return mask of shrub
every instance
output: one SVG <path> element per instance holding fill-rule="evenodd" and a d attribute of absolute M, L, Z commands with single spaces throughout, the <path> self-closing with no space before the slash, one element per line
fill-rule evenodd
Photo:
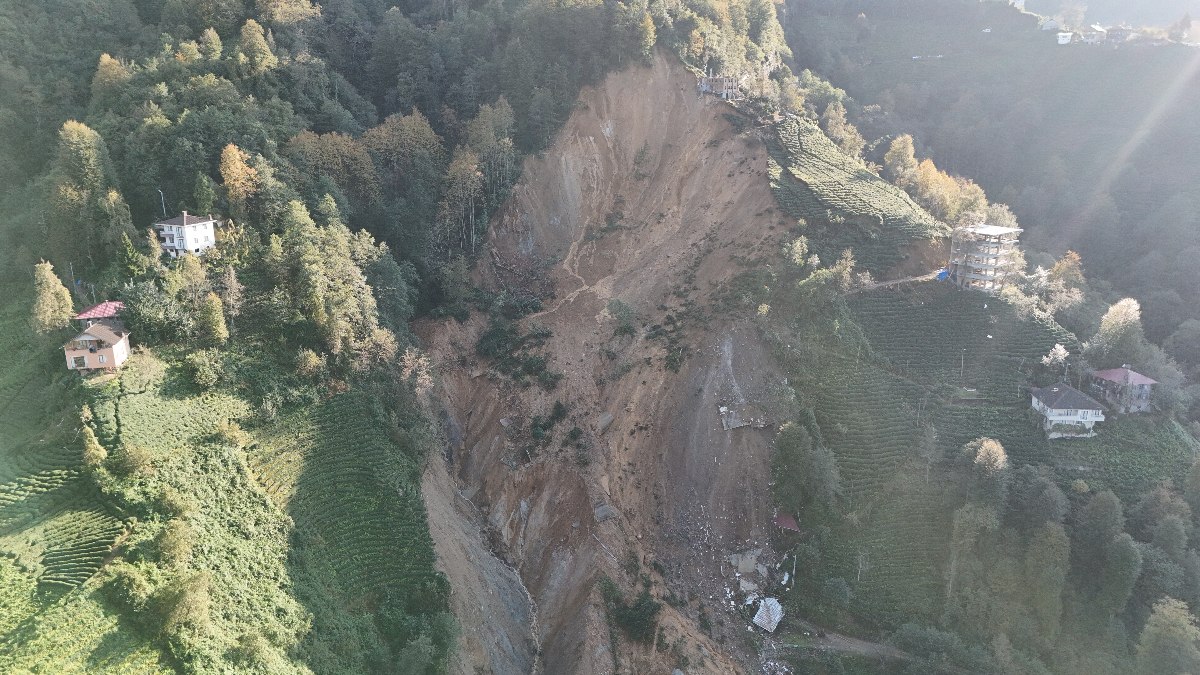
<path fill-rule="evenodd" d="M 243 430 L 237 422 L 230 420 L 219 423 L 216 429 L 215 434 L 218 439 L 227 444 L 239 448 L 244 448 L 252 442 L 252 438 L 249 433 Z"/>
<path fill-rule="evenodd" d="M 169 635 L 176 635 L 182 626 L 204 627 L 208 625 L 210 606 L 209 588 L 211 581 L 211 573 L 203 571 L 169 585 L 156 594 L 156 603 L 163 631 Z"/>
<path fill-rule="evenodd" d="M 110 566 L 111 582 L 108 587 L 112 592 L 118 602 L 136 611 L 140 611 L 145 608 L 151 594 L 151 586 L 140 569 L 124 561 L 117 561 Z"/>
<path fill-rule="evenodd" d="M 325 363 L 324 358 L 311 349 L 305 348 L 301 348 L 297 353 L 295 361 L 295 367 L 298 374 L 307 377 L 311 377 L 317 375 L 324 367 Z"/>
<path fill-rule="evenodd" d="M 643 643 L 650 643 L 654 639 L 657 615 L 662 605 L 651 597 L 648 590 L 644 589 L 633 603 L 626 603 L 615 583 L 606 577 L 600 580 L 600 590 L 605 602 L 609 619 L 619 627 L 633 640 Z"/>
<path fill-rule="evenodd" d="M 152 452 L 143 446 L 125 443 L 108 458 L 107 462 L 114 473 L 121 476 L 128 477 L 149 472 L 152 467 Z"/>
<path fill-rule="evenodd" d="M 223 366 L 221 362 L 220 355 L 216 350 L 209 349 L 191 353 L 185 359 L 185 363 L 196 386 L 202 389 L 209 389 L 215 386 L 220 380 L 223 374 Z"/>
<path fill-rule="evenodd" d="M 108 456 L 107 450 L 101 445 L 90 427 L 86 426 L 82 427 L 83 443 L 83 460 L 85 465 L 90 469 L 95 469 L 100 467 L 104 463 Z"/>
<path fill-rule="evenodd" d="M 172 518 L 157 538 L 157 545 L 161 559 L 169 565 L 182 565 L 187 563 L 191 556 L 195 540 L 195 535 L 190 525 L 184 520 L 177 518 Z"/>

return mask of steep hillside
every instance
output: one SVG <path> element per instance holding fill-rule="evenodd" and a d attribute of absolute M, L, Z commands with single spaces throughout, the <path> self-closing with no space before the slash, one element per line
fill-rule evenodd
<path fill-rule="evenodd" d="M 769 139 L 772 186 L 779 204 L 789 214 L 804 221 L 814 250 L 832 261 L 845 248 L 853 248 L 860 266 L 883 278 L 901 277 L 908 273 L 927 272 L 940 263 L 949 229 L 922 209 L 902 190 L 867 170 L 861 162 L 845 155 L 814 123 L 794 117 L 775 127 L 775 134 Z"/>
<path fill-rule="evenodd" d="M 482 316 L 462 325 L 449 322 L 422 327 L 443 379 L 453 468 L 463 494 L 482 509 L 499 551 L 514 565 L 536 603 L 543 672 L 611 672 L 616 662 L 633 669 L 690 664 L 688 672 L 729 672 L 745 666 L 742 620 L 724 614 L 716 591 L 725 555 L 765 543 L 771 508 L 766 486 L 770 432 L 752 428 L 722 431 L 717 406 L 761 398 L 776 375 L 752 328 L 713 310 L 711 302 L 744 263 L 770 253 L 789 226 L 778 214 L 766 179 L 767 148 L 752 135 L 735 135 L 725 116 L 734 112 L 727 105 L 695 93 L 694 78 L 672 58 L 659 53 L 651 68 L 631 68 L 584 92 L 568 124 L 545 156 L 527 161 L 521 183 L 492 225 L 490 261 L 481 272 L 487 286 L 512 298 L 543 292 L 542 307 L 520 320 L 520 331 L 547 334 L 539 353 L 562 378 L 552 389 L 516 383 L 473 349 L 485 327 Z M 595 583 L 603 574 L 630 588 L 645 574 L 655 598 L 681 598 L 661 611 L 661 652 L 621 639 L 611 645 Z M 556 400 L 565 406 L 566 418 L 543 432 Z M 713 639 L 697 628 L 696 618 L 706 611 L 714 619 Z"/>

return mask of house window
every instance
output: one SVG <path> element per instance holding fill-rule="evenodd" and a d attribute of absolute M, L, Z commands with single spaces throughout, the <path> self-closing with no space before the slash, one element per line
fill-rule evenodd
<path fill-rule="evenodd" d="M 1082 410 L 1081 412 L 1080 410 L 1080 419 L 1086 420 L 1090 417 L 1089 416 L 1090 411 L 1086 410 Z"/>
<path fill-rule="evenodd" d="M 100 364 L 105 364 L 106 362 L 106 355 L 101 354 L 98 356 L 98 360 Z"/>
<path fill-rule="evenodd" d="M 82 369 L 86 368 L 86 357 L 82 356 L 73 357 L 73 368 L 78 369 Z"/>
<path fill-rule="evenodd" d="M 208 235 L 205 235 L 204 240 L 206 243 L 210 241 L 210 239 Z"/>

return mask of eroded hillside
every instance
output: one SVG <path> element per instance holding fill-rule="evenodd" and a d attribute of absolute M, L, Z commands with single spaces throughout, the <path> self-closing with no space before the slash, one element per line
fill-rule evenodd
<path fill-rule="evenodd" d="M 515 567 L 536 603 L 543 672 L 612 672 L 619 661 L 625 667 L 672 667 L 686 659 L 690 672 L 732 672 L 745 666 L 743 621 L 723 618 L 728 554 L 765 545 L 771 510 L 768 482 L 769 429 L 723 429 L 719 406 L 765 412 L 779 376 L 751 326 L 724 317 L 718 302 L 742 267 L 778 245 L 789 227 L 778 212 L 767 180 L 767 150 L 753 133 L 733 133 L 728 105 L 696 93 L 693 75 L 661 53 L 650 67 L 632 68 L 583 93 L 570 120 L 549 152 L 526 163 L 523 180 L 490 229 L 491 249 L 479 273 L 485 286 L 515 297 L 537 292 L 542 308 L 520 319 L 519 331 L 543 334 L 547 369 L 563 373 L 554 389 L 516 383 L 475 351 L 480 334 L 489 328 L 485 317 L 422 326 L 444 385 L 450 459 L 460 492 L 482 510 L 497 550 Z M 611 577 L 631 598 L 639 579 L 649 579 L 652 597 L 670 600 L 660 614 L 662 652 L 621 639 L 615 658 L 596 583 L 602 574 Z M 442 560 L 454 588 L 462 590 L 473 570 L 452 557 Z M 740 636 L 721 645 L 697 628 L 701 613 L 713 624 L 713 635 Z M 565 405 L 567 418 L 543 432 L 556 401 Z M 494 665 L 495 653 L 468 648 L 467 653 Z"/>

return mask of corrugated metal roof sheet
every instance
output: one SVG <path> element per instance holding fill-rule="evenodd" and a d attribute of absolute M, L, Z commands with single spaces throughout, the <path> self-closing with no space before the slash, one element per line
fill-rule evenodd
<path fill-rule="evenodd" d="M 115 317 L 124 307 L 123 303 L 119 301 L 107 301 L 95 305 L 82 311 L 73 318 L 77 320 L 99 319 Z"/>

